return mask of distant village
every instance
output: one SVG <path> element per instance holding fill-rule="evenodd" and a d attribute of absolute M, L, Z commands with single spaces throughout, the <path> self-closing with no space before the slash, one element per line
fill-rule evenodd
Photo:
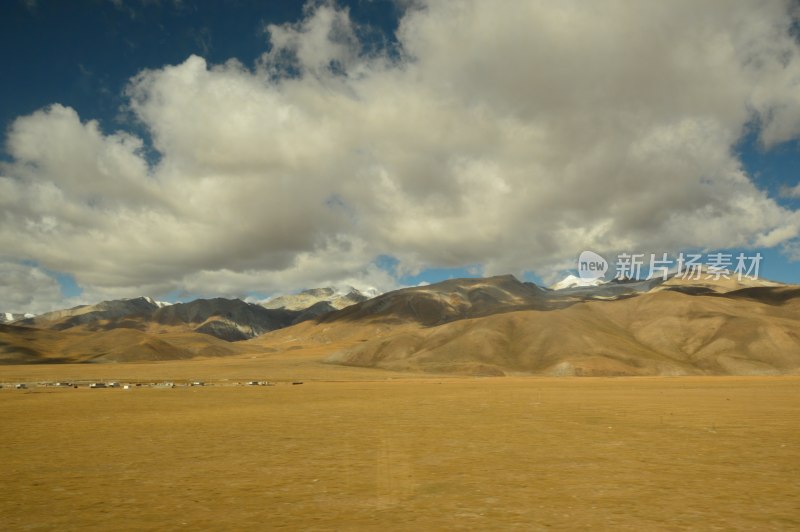
<path fill-rule="evenodd" d="M 302 381 L 273 382 L 264 380 L 238 381 L 221 380 L 212 382 L 199 380 L 191 381 L 161 381 L 139 382 L 97 381 L 44 381 L 34 382 L 0 383 L 0 389 L 8 389 L 27 390 L 37 388 L 108 389 L 121 389 L 128 390 L 138 388 L 165 388 L 198 387 L 216 386 L 225 387 L 250 386 L 303 385 Z"/>

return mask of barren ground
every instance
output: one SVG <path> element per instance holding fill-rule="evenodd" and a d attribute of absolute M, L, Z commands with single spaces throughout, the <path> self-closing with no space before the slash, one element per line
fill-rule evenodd
<path fill-rule="evenodd" d="M 575 529 L 589 526 L 602 529 L 800 529 L 800 377 L 560 378 L 446 378 L 331 366 L 287 356 L 258 360 L 243 359 L 141 364 L 0 367 L 0 381 L 84 379 L 146 380 L 151 379 L 269 379 L 279 383 L 271 387 L 228 386 L 89 390 L 45 388 L 0 389 L 0 464 L 0 528 L 7 530 L 96 529 L 469 529 Z M 304 385 L 289 385 L 291 379 L 304 379 Z"/>

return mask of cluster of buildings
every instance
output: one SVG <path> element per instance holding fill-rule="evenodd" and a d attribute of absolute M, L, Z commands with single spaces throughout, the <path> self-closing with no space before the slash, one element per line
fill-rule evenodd
<path fill-rule="evenodd" d="M 5 387 L 19 389 L 27 389 L 37 387 L 76 388 L 88 388 L 92 389 L 111 388 L 117 388 L 128 389 L 144 387 L 159 388 L 192 387 L 215 386 L 275 386 L 276 383 L 263 380 L 258 381 L 234 382 L 227 381 L 216 383 L 208 383 L 198 380 L 175 383 L 171 381 L 147 382 L 123 383 L 115 381 L 96 381 L 92 382 L 88 381 L 68 381 L 25 383 L 0 383 L 0 389 Z M 303 384 L 299 381 L 293 381 L 292 385 Z"/>

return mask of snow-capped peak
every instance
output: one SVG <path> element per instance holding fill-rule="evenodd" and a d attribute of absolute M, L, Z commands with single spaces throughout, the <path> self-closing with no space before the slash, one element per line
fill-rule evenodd
<path fill-rule="evenodd" d="M 345 297 L 351 294 L 359 294 L 368 298 L 374 298 L 382 293 L 375 288 L 371 287 L 358 288 L 352 285 L 346 284 L 334 286 L 329 288 L 334 291 L 333 297 Z"/>
<path fill-rule="evenodd" d="M 551 290 L 558 290 L 577 287 L 598 286 L 607 282 L 602 278 L 592 279 L 584 279 L 571 274 L 551 286 Z"/>
<path fill-rule="evenodd" d="M 333 291 L 333 297 L 344 297 L 353 292 L 353 291 L 357 291 L 353 286 L 347 285 L 337 285 L 339 286 L 330 287 Z"/>
<path fill-rule="evenodd" d="M 154 300 L 153 298 L 148 296 L 144 296 L 144 299 L 150 303 L 158 307 L 159 308 L 164 308 L 164 307 L 172 305 L 173 303 L 161 301 Z"/>
<path fill-rule="evenodd" d="M 361 295 L 362 294 L 368 298 L 373 298 L 378 296 L 382 294 L 382 292 L 376 288 L 374 287 L 367 287 L 361 290 L 360 289 Z"/>
<path fill-rule="evenodd" d="M 318 288 L 306 289 L 296 293 L 290 294 L 276 295 L 268 299 L 258 302 L 267 309 L 282 308 L 289 310 L 304 310 L 319 302 L 325 301 L 335 308 L 341 309 L 381 294 L 376 289 L 371 287 L 362 290 L 346 284 Z"/>

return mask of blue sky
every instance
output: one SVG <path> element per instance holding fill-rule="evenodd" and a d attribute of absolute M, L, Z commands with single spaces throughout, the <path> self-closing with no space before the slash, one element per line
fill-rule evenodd
<path fill-rule="evenodd" d="M 800 134 L 800 46 L 791 2 L 766 6 L 718 3 L 661 9 L 645 1 L 624 21 L 609 3 L 561 13 L 559 7 L 520 3 L 516 9 L 496 10 L 487 2 L 444 5 L 384 0 L 313 2 L 98 0 L 73 2 L 10 0 L 0 6 L 0 30 L 5 80 L 0 86 L 0 121 L 4 125 L 0 172 L 5 214 L 0 242 L 0 311 L 43 310 L 81 301 L 146 294 L 169 300 L 200 296 L 259 297 L 330 283 L 387 289 L 457 277 L 510 273 L 546 285 L 574 270 L 576 256 L 586 248 L 605 254 L 741 250 L 763 254 L 761 277 L 800 284 Z M 753 28 L 749 35 L 734 33 L 736 23 Z M 714 30 L 726 47 L 703 38 Z M 704 15 L 715 21 L 711 30 L 698 24 Z M 762 27 L 778 28 L 775 34 L 759 35 Z"/>
<path fill-rule="evenodd" d="M 264 52 L 268 40 L 263 27 L 268 23 L 278 24 L 296 21 L 302 17 L 304 1 L 265 2 L 256 0 L 236 0 L 229 2 L 120 1 L 86 0 L 76 2 L 11 0 L 0 7 L 2 13 L 0 43 L 6 52 L 3 63 L 13 82 L 0 85 L 0 120 L 6 128 L 16 117 L 29 114 L 55 102 L 80 110 L 83 119 L 98 119 L 106 130 L 136 127 L 124 111 L 126 102 L 123 93 L 129 79 L 143 69 L 180 63 L 193 54 L 201 55 L 211 63 L 221 63 L 233 57 L 250 65 Z M 392 0 L 364 0 L 346 3 L 352 18 L 375 30 L 366 36 L 376 41 L 378 36 L 391 40 L 398 21 L 398 11 Z M 137 133 L 146 137 L 148 131 L 139 129 Z"/>

